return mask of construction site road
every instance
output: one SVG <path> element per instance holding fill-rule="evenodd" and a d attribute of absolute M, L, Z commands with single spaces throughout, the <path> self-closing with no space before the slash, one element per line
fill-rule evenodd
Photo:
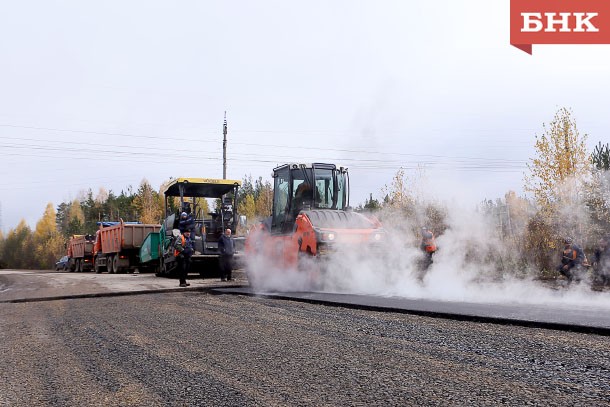
<path fill-rule="evenodd" d="M 279 301 L 270 297 L 220 293 L 228 287 L 218 281 L 191 279 L 193 290 L 174 289 L 178 281 L 148 276 L 2 271 L 0 277 L 4 302 L 0 303 L 0 405 L 72 406 L 79 405 L 156 406 L 180 405 L 199 406 L 314 406 L 499 405 L 605 406 L 610 404 L 610 338 L 602 335 L 438 318 L 394 312 L 328 306 L 302 301 Z M 46 276 L 51 295 L 34 300 L 15 295 L 15 282 L 22 276 L 32 284 Z M 105 296 L 121 284 L 102 280 L 141 281 L 143 285 L 152 284 L 150 295 Z M 57 282 L 49 284 L 55 276 L 70 276 L 68 287 L 73 298 L 59 299 Z M 92 278 L 103 295 L 80 298 L 77 293 L 90 294 L 85 277 Z M 126 293 L 142 294 L 141 286 Z M 38 296 L 42 293 L 32 286 L 30 292 Z"/>
<path fill-rule="evenodd" d="M 404 298 L 332 293 L 290 292 L 254 292 L 248 287 L 216 288 L 218 292 L 228 294 L 263 295 L 271 298 L 286 299 L 321 304 L 389 312 L 396 312 L 461 320 L 506 324 L 591 333 L 602 335 L 610 335 L 610 313 L 608 308 L 595 308 L 588 306 L 567 306 L 514 303 L 477 303 Z"/>

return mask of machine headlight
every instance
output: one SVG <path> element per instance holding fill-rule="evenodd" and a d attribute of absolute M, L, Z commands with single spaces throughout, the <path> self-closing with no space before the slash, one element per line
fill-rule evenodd
<path fill-rule="evenodd" d="M 383 233 L 376 232 L 372 234 L 372 241 L 377 242 L 384 240 L 383 239 Z"/>
<path fill-rule="evenodd" d="M 336 236 L 335 233 L 331 232 L 323 232 L 322 235 L 322 240 L 325 241 L 334 241 Z"/>

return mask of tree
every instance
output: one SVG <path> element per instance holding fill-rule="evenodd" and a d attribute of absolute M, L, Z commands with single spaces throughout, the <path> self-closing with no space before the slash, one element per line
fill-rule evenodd
<path fill-rule="evenodd" d="M 553 121 L 547 126 L 543 123 L 544 133 L 540 136 L 536 136 L 535 148 L 537 156 L 527 165 L 531 175 L 525 177 L 526 183 L 525 187 L 526 191 L 533 192 L 538 205 L 544 208 L 563 199 L 572 197 L 575 187 L 581 186 L 583 181 L 589 173 L 589 164 L 586 146 L 587 135 L 580 135 L 570 110 L 563 108 L 556 113 Z"/>
<path fill-rule="evenodd" d="M 607 171 L 610 170 L 610 144 L 603 145 L 599 142 L 591 156 L 591 159 L 595 167 L 599 170 Z"/>
<path fill-rule="evenodd" d="M 143 223 L 150 224 L 158 223 L 163 216 L 162 208 L 158 193 L 154 190 L 146 179 L 143 179 L 137 192 L 133 200 L 133 207 L 136 209 L 139 216 L 139 221 Z"/>
<path fill-rule="evenodd" d="M 64 235 L 67 237 L 76 234 L 85 234 L 84 228 L 85 224 L 85 217 L 84 212 L 78 199 L 74 199 L 69 206 L 68 213 L 68 222 L 67 226 L 65 230 L 66 234 Z"/>
<path fill-rule="evenodd" d="M 33 254 L 34 259 L 33 263 L 28 265 L 38 268 L 51 268 L 55 261 L 64 250 L 65 246 L 65 241 L 57 229 L 56 221 L 56 214 L 52 203 L 48 203 L 41 219 L 37 222 L 33 237 Z M 27 248 L 24 253 L 28 252 Z"/>
<path fill-rule="evenodd" d="M 579 209 L 582 205 L 585 182 L 590 174 L 590 163 L 586 148 L 587 134 L 581 135 L 578 130 L 571 111 L 565 108 L 560 108 L 547 128 L 543 123 L 544 133 L 540 136 L 536 136 L 535 148 L 537 156 L 527 165 L 531 175 L 525 175 L 525 190 L 533 193 L 540 212 L 539 224 L 547 224 L 550 228 L 534 228 L 534 230 L 555 230 L 555 236 L 539 236 L 554 248 L 554 242 L 559 236 L 576 233 L 581 239 L 586 227 L 586 218 Z"/>
<path fill-rule="evenodd" d="M 369 199 L 365 200 L 365 202 L 363 208 L 365 210 L 371 211 L 372 212 L 377 211 L 381 209 L 381 205 L 379 201 L 376 199 L 374 199 L 372 193 L 370 193 L 370 195 Z"/>
<path fill-rule="evenodd" d="M 5 238 L 3 233 L 1 229 L 0 232 L 0 269 L 7 267 L 7 265 L 5 261 L 4 260 L 3 254 L 4 252 Z"/>
<path fill-rule="evenodd" d="M 22 219 L 15 229 L 10 229 L 3 244 L 1 257 L 8 268 L 29 268 L 31 264 L 30 260 L 32 257 L 32 237 L 31 230 L 24 219 Z"/>
<path fill-rule="evenodd" d="M 593 222 L 592 232 L 596 241 L 600 237 L 608 233 L 610 227 L 610 149 L 608 144 L 604 145 L 599 142 L 591 156 L 591 161 L 593 165 L 591 181 L 587 186 L 587 193 L 586 204 L 590 211 Z"/>
<path fill-rule="evenodd" d="M 255 212 L 256 216 L 260 218 L 264 218 L 270 216 L 272 211 L 273 201 L 273 187 L 269 181 L 263 182 L 262 177 L 260 177 L 255 183 L 254 195 L 255 203 Z"/>
<path fill-rule="evenodd" d="M 238 202 L 244 201 L 246 196 L 251 195 L 254 199 L 255 197 L 255 193 L 254 186 L 252 180 L 252 176 L 250 175 L 246 175 L 248 176 L 244 176 L 242 184 L 238 191 Z"/>
<path fill-rule="evenodd" d="M 392 183 L 389 187 L 387 185 L 382 189 L 385 194 L 384 204 L 391 208 L 411 212 L 415 203 L 415 201 L 408 189 L 408 181 L 404 169 L 400 168 L 394 176 Z"/>
<path fill-rule="evenodd" d="M 256 208 L 254 199 L 253 195 L 247 194 L 242 201 L 238 202 L 238 213 L 241 215 L 245 215 L 249 219 L 255 219 L 255 214 Z"/>
<path fill-rule="evenodd" d="M 61 202 L 57 207 L 56 218 L 56 224 L 58 229 L 66 236 L 68 235 L 69 214 L 70 204 L 65 202 Z"/>

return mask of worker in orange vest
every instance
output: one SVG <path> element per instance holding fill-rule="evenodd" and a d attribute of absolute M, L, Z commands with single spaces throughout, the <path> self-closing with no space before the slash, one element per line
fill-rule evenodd
<path fill-rule="evenodd" d="M 178 237 L 174 247 L 175 247 L 175 252 L 174 254 L 177 261 L 179 280 L 179 287 L 186 287 L 190 285 L 186 280 L 190 266 L 191 261 L 191 257 L 194 252 L 193 242 L 191 239 L 191 231 L 187 229 Z"/>
<path fill-rule="evenodd" d="M 425 260 L 424 267 L 426 270 L 432 263 L 432 255 L 436 252 L 437 248 L 435 241 L 435 237 L 433 233 L 430 229 L 426 227 L 422 227 L 421 230 L 422 241 L 421 239 L 420 249 L 424 252 L 425 256 Z"/>
<path fill-rule="evenodd" d="M 564 246 L 562 253 L 561 265 L 558 266 L 557 270 L 571 282 L 576 279 L 580 279 L 580 275 L 583 271 L 583 267 L 587 266 L 587 262 L 586 257 L 582 248 L 573 242 L 573 238 L 567 237 L 564 240 Z"/>

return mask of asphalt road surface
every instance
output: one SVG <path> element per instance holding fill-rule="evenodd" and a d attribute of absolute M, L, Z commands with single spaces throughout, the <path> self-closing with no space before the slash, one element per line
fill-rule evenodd
<path fill-rule="evenodd" d="M 164 279 L 148 282 L 148 275 L 99 275 L 95 283 L 109 296 L 0 303 L 0 406 L 74 406 L 97 405 L 138 406 L 294 406 L 517 405 L 610 406 L 610 340 L 609 336 L 515 326 L 450 320 L 398 313 L 354 309 L 244 295 L 220 295 L 212 293 L 220 282 L 194 279 L 190 290 L 175 289 L 176 281 Z M 94 274 L 71 275 L 63 289 L 51 278 L 62 274 L 48 273 L 46 283 L 36 273 L 24 275 L 31 282 L 20 287 L 41 295 L 31 281 L 41 281 L 65 293 L 76 293 L 89 284 L 72 280 Z M 2 271 L 0 300 L 19 300 L 14 290 L 21 274 Z M 116 289 L 119 278 L 151 287 L 148 295 L 140 287 L 129 291 L 135 295 L 113 296 L 108 287 Z M 45 298 L 60 297 L 55 290 Z"/>

